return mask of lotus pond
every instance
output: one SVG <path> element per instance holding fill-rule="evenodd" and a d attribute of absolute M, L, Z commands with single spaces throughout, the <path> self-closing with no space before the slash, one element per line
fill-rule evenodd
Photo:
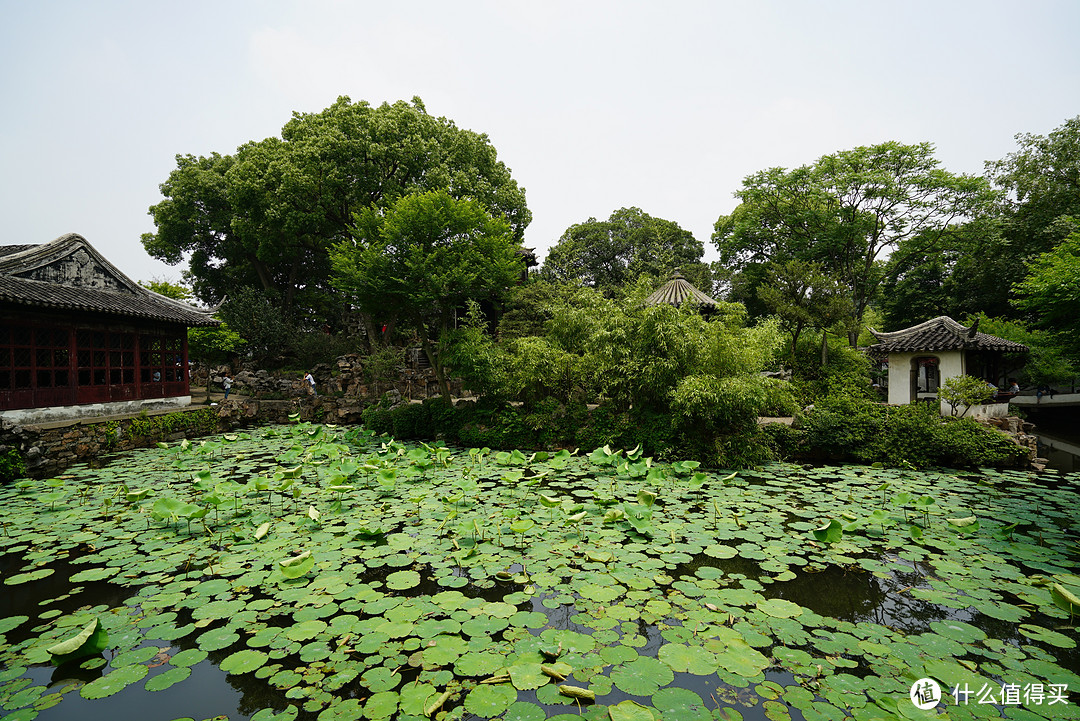
<path fill-rule="evenodd" d="M 17 482 L 0 489 L 3 527 L 0 537 L 0 714 L 9 719 L 320 719 L 686 720 L 996 717 L 1015 719 L 1077 717 L 1080 663 L 1073 617 L 1080 608 L 1075 519 L 1080 503 L 1080 475 L 991 471 L 970 474 L 776 464 L 751 472 L 702 472 L 695 463 L 655 464 L 635 451 L 599 449 L 591 454 L 496 452 L 404 444 L 357 430 L 297 423 L 130 453 L 47 480 Z M 923 712 L 908 697 L 920 678 L 940 684 L 941 704 Z"/>

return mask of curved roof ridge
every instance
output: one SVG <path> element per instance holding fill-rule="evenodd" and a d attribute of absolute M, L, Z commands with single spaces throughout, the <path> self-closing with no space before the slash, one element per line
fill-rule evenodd
<path fill-rule="evenodd" d="M 892 352 L 932 352 L 952 350 L 980 349 L 1007 352 L 1025 352 L 1029 350 L 1025 345 L 985 333 L 978 332 L 978 319 L 969 326 L 965 326 L 947 316 L 940 316 L 908 328 L 897 331 L 885 333 L 869 329 L 879 342 L 870 348 L 875 354 L 886 354 Z"/>
<path fill-rule="evenodd" d="M 132 317 L 140 317 L 194 326 L 218 325 L 219 321 L 211 317 L 213 309 L 207 310 L 157 293 L 136 283 L 105 258 L 82 236 L 76 233 L 68 233 L 46 243 L 24 246 L 4 246 L 13 252 L 0 255 L 0 300 L 21 305 L 103 313 Z M 85 284 L 68 282 L 49 273 L 49 266 L 66 262 L 78 252 L 86 253 L 77 263 L 84 266 L 92 260 L 107 278 L 104 283 Z"/>
<path fill-rule="evenodd" d="M 871 328 L 867 329 L 880 341 L 885 342 L 899 339 L 925 331 L 940 326 L 960 337 L 969 335 L 973 329 L 977 327 L 977 322 L 971 326 L 965 327 L 948 316 L 941 315 L 905 329 L 889 332 L 877 331 Z"/>

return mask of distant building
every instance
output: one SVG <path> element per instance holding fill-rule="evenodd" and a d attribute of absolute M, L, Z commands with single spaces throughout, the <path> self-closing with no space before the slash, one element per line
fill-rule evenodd
<path fill-rule="evenodd" d="M 869 329 L 879 342 L 868 349 L 873 356 L 888 359 L 888 403 L 896 405 L 908 404 L 917 400 L 937 400 L 939 387 L 948 378 L 961 375 L 980 377 L 1003 389 L 1007 377 L 1023 364 L 1017 354 L 1027 353 L 1028 348 L 1021 344 L 977 331 L 978 322 L 966 327 L 946 316 L 940 316 L 906 329 L 886 333 Z"/>
<path fill-rule="evenodd" d="M 68 234 L 42 245 L 0 246 L 0 417 L 24 423 L 140 411 L 144 407 L 182 406 L 190 403 L 187 346 L 188 327 L 217 325 L 210 313 L 143 288 L 120 272 L 78 234 Z"/>

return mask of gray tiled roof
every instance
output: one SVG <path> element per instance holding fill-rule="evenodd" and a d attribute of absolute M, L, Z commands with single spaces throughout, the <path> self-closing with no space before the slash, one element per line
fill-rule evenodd
<path fill-rule="evenodd" d="M 977 331 L 978 322 L 967 328 L 947 316 L 940 316 L 912 327 L 898 331 L 886 333 L 868 329 L 880 341 L 869 349 L 876 354 L 884 354 L 896 352 L 913 352 L 959 350 L 990 350 L 1004 352 L 1027 352 L 1028 348 L 1022 344 Z"/>
<path fill-rule="evenodd" d="M 126 317 L 141 318 L 190 326 L 210 326 L 219 324 L 209 312 L 153 292 L 131 281 L 95 250 L 85 239 L 76 234 L 67 234 L 47 244 L 22 246 L 0 246 L 0 301 L 8 304 L 71 311 L 91 312 Z M 92 267 L 95 273 L 92 279 L 69 273 L 65 278 L 65 268 L 71 267 L 74 261 L 81 267 Z"/>
<path fill-rule="evenodd" d="M 677 306 L 688 300 L 703 306 L 716 306 L 717 302 L 696 288 L 690 283 L 676 270 L 670 280 L 645 299 L 645 305 L 654 305 L 667 304 Z"/>

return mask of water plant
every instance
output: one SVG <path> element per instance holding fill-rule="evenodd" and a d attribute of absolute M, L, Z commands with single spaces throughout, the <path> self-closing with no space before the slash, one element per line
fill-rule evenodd
<path fill-rule="evenodd" d="M 155 448 L 123 456 L 105 469 L 76 468 L 62 480 L 67 495 L 52 507 L 37 496 L 55 488 L 31 481 L 0 488 L 6 524 L 0 544 L 12 611 L 0 620 L 0 709 L 14 719 L 84 713 L 68 700 L 74 692 L 102 715 L 124 716 L 112 700 L 177 690 L 169 712 L 200 719 L 234 709 L 199 710 L 202 682 L 237 688 L 252 719 L 489 719 L 730 720 L 764 714 L 770 721 L 915 717 L 907 699 L 912 679 L 930 677 L 943 684 L 986 681 L 1079 685 L 1074 618 L 1080 605 L 1074 530 L 1080 476 L 997 471 L 959 476 L 850 466 L 817 468 L 778 464 L 725 476 L 692 464 L 652 465 L 640 450 L 601 449 L 592 454 L 460 451 L 299 422 L 209 442 L 210 452 Z M 63 664 L 78 680 L 68 693 L 49 689 L 53 648 L 81 635 L 94 622 L 109 637 L 102 648 Z M 1068 717 L 1074 705 L 1016 704 L 1004 709 L 1008 718 Z"/>

